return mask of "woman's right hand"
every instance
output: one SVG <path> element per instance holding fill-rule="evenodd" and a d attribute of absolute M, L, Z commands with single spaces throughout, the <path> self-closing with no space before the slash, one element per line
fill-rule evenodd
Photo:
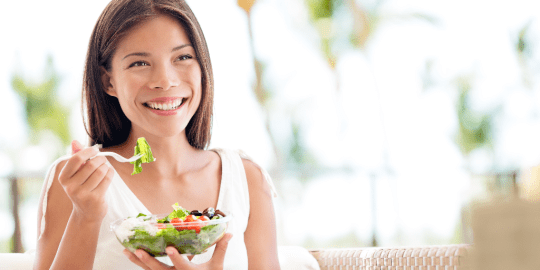
<path fill-rule="evenodd" d="M 107 212 L 107 205 L 105 199 L 105 194 L 112 180 L 114 174 L 114 170 L 107 162 L 106 157 L 94 157 L 99 151 L 94 147 L 88 147 L 83 149 L 82 145 L 76 139 L 72 143 L 72 151 L 73 155 L 68 160 L 59 175 L 58 179 L 67 195 L 73 204 L 73 213 L 84 220 L 101 222 Z"/>

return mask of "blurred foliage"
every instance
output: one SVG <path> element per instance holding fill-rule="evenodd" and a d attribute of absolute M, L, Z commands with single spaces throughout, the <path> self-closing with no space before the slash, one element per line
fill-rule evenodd
<path fill-rule="evenodd" d="M 336 8 L 343 0 L 306 0 L 306 2 L 310 16 L 319 33 L 321 37 L 321 49 L 326 57 L 329 64 L 332 68 L 335 66 L 336 58 L 332 52 L 332 48 L 331 44 L 334 38 L 333 23 L 332 17 L 333 17 Z"/>
<path fill-rule="evenodd" d="M 529 21 L 525 26 L 521 28 L 518 34 L 518 36 L 517 41 L 515 46 L 516 50 L 520 56 L 526 55 L 530 55 L 531 51 L 531 50 L 528 38 L 528 34 L 532 21 Z"/>
<path fill-rule="evenodd" d="M 315 174 L 320 173 L 323 168 L 319 165 L 315 156 L 309 150 L 304 141 L 305 136 L 302 132 L 301 125 L 296 122 L 292 122 L 292 141 L 288 147 L 287 162 L 287 169 L 291 171 L 301 172 L 298 177 L 301 182 L 305 182 L 312 178 Z"/>
<path fill-rule="evenodd" d="M 68 108 L 62 105 L 59 100 L 57 93 L 60 77 L 54 65 L 53 56 L 48 56 L 43 78 L 40 82 L 33 82 L 25 78 L 21 72 L 15 72 L 11 80 L 12 89 L 18 94 L 25 109 L 25 118 L 30 131 L 30 144 L 37 144 L 40 140 L 41 135 L 47 131 L 52 133 L 60 139 L 61 143 L 65 146 L 69 145 L 71 137 L 68 124 L 69 114 Z M 21 236 L 21 232 L 19 204 L 25 196 L 20 194 L 28 194 L 24 192 L 26 181 L 16 174 L 11 181 L 11 187 L 12 215 L 15 222 L 15 229 L 12 237 L 10 240 L 11 252 L 24 252 Z M 59 153 L 52 153 L 55 155 Z"/>
<path fill-rule="evenodd" d="M 353 0 L 305 0 L 310 16 L 320 35 L 321 39 L 321 49 L 327 59 L 330 66 L 334 69 L 336 62 L 336 56 L 332 51 L 332 44 L 336 38 L 336 34 L 335 27 L 344 28 L 344 25 L 336 26 L 339 22 L 336 14 L 337 9 L 341 8 L 346 10 L 353 19 L 353 26 L 348 38 L 352 46 L 363 50 L 367 45 L 368 41 L 372 38 L 383 22 L 388 21 L 408 21 L 414 19 L 418 19 L 433 24 L 437 24 L 437 19 L 426 14 L 418 13 L 396 14 L 385 14 L 382 9 L 385 0 L 376 0 L 372 5 L 363 5 L 361 2 Z"/>
<path fill-rule="evenodd" d="M 265 86 L 264 79 L 263 79 L 266 68 L 263 62 L 262 62 L 256 58 L 254 60 L 254 64 L 256 76 L 257 79 L 255 81 L 253 87 L 258 103 L 264 108 L 268 108 L 268 103 L 271 99 L 272 97 L 270 92 L 268 88 Z"/>
<path fill-rule="evenodd" d="M 8 238 L 8 239 L 0 241 L 0 253 L 7 253 L 11 252 L 11 249 L 13 245 L 12 242 L 13 242 L 13 238 Z"/>
<path fill-rule="evenodd" d="M 265 126 L 272 145 L 273 151 L 276 157 L 276 164 L 272 172 L 274 179 L 279 180 L 279 175 L 285 171 L 296 173 L 303 182 L 309 180 L 311 175 L 319 169 L 316 161 L 314 155 L 310 154 L 308 148 L 303 144 L 301 133 L 302 126 L 294 122 L 293 116 L 288 122 L 291 126 L 292 132 L 292 142 L 289 144 L 279 144 L 276 139 L 275 132 L 272 128 L 270 115 L 272 111 L 271 104 L 273 97 L 268 85 L 265 81 L 265 76 L 266 68 L 265 63 L 261 61 L 255 53 L 256 52 L 253 40 L 253 31 L 250 11 L 255 1 L 249 1 L 238 0 L 238 5 L 248 13 L 248 28 L 250 36 L 250 44 L 253 55 L 253 61 L 255 72 L 255 79 L 252 86 L 255 96 L 265 115 Z"/>
<path fill-rule="evenodd" d="M 533 60 L 532 65 L 536 64 L 532 58 L 533 52 L 530 38 L 529 36 L 532 20 L 526 23 L 520 30 L 517 35 L 515 43 L 515 49 L 521 69 L 522 73 L 522 80 L 524 85 L 530 89 L 532 89 L 533 84 L 533 80 L 530 69 L 529 65 L 529 61 Z"/>
<path fill-rule="evenodd" d="M 334 12 L 336 5 L 340 4 L 343 0 L 307 0 L 307 4 L 309 8 L 309 12 L 313 20 L 316 21 L 323 18 L 331 18 Z"/>
<path fill-rule="evenodd" d="M 18 73 L 12 76 L 11 84 L 16 93 L 20 96 L 25 108 L 26 114 L 26 120 L 31 132 L 30 138 L 32 143 L 36 143 L 39 139 L 40 132 L 48 130 L 57 135 L 64 145 L 68 146 L 71 139 L 67 120 L 69 117 L 69 110 L 58 101 L 57 90 L 61 78 L 55 68 L 52 56 L 48 56 L 44 79 L 40 82 L 36 83 L 30 82 L 24 78 L 22 74 Z"/>
<path fill-rule="evenodd" d="M 486 146 L 492 148 L 492 137 L 491 139 L 493 115 L 489 114 L 482 114 L 472 109 L 469 101 L 471 88 L 470 77 L 462 77 L 458 79 L 457 85 L 458 83 L 459 96 L 456 109 L 458 118 L 459 126 L 458 133 L 456 139 L 456 141 L 459 146 L 462 153 L 466 156 L 470 154 L 474 150 Z"/>

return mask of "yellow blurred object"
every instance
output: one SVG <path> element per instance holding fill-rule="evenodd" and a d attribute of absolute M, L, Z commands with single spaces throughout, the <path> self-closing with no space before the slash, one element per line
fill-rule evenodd
<path fill-rule="evenodd" d="M 519 187 L 520 191 L 519 193 L 522 198 L 528 201 L 540 202 L 540 165 L 535 167 L 524 170 L 521 176 Z"/>
<path fill-rule="evenodd" d="M 238 6 L 240 6 L 242 8 L 249 14 L 252 7 L 255 1 L 256 0 L 238 0 Z"/>

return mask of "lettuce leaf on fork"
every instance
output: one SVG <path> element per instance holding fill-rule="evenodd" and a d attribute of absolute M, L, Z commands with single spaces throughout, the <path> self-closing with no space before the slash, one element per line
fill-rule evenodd
<path fill-rule="evenodd" d="M 155 158 L 153 157 L 151 149 L 144 137 L 140 137 L 137 141 L 137 145 L 135 146 L 134 155 L 141 155 L 141 158 L 137 159 L 137 160 L 129 163 L 134 164 L 134 170 L 131 175 L 134 175 L 142 172 L 142 163 L 149 163 L 155 161 Z"/>

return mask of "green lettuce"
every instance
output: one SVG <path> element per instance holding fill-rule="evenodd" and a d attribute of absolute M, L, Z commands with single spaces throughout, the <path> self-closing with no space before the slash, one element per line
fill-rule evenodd
<path fill-rule="evenodd" d="M 142 137 L 137 139 L 137 145 L 135 146 L 134 155 L 135 156 L 140 154 L 141 156 L 142 157 L 137 160 L 130 163 L 134 165 L 134 170 L 131 175 L 134 175 L 142 172 L 142 163 L 149 163 L 155 161 L 155 158 L 153 157 L 151 149 L 144 137 Z"/>
<path fill-rule="evenodd" d="M 163 238 L 156 238 L 155 236 L 151 236 L 146 230 L 136 229 L 134 235 L 128 238 L 130 239 L 124 242 L 125 246 L 131 251 L 133 252 L 137 249 L 142 249 L 151 254 L 162 254 L 166 247 L 166 244 Z"/>
<path fill-rule="evenodd" d="M 173 219 L 174 218 L 178 218 L 183 220 L 183 219 L 189 215 L 190 215 L 190 211 L 187 210 L 178 205 L 178 203 L 176 203 L 172 206 L 174 210 L 167 216 L 167 218 L 169 221 Z"/>

